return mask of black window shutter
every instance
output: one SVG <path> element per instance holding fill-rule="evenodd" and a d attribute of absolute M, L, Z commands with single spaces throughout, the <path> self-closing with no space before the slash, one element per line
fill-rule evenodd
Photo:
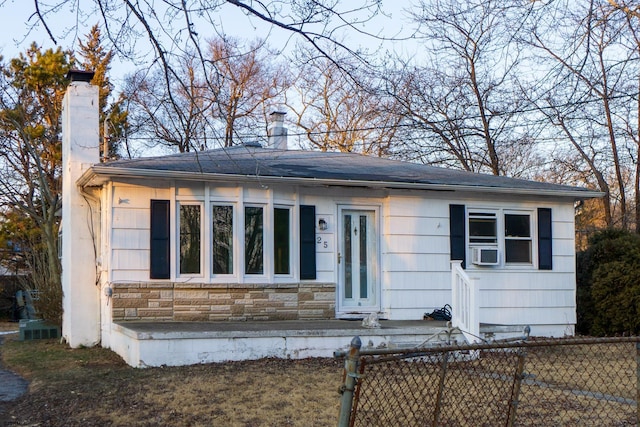
<path fill-rule="evenodd" d="M 151 200 L 151 214 L 150 235 L 151 239 L 150 246 L 150 279 L 166 279 L 170 278 L 170 220 L 170 202 L 167 200 Z"/>
<path fill-rule="evenodd" d="M 466 243 L 465 220 L 465 205 L 456 205 L 453 204 L 449 205 L 450 217 L 450 260 L 461 260 L 463 269 L 466 267 Z"/>
<path fill-rule="evenodd" d="M 301 205 L 300 208 L 300 279 L 312 280 L 316 278 L 315 227 L 315 206 Z"/>
<path fill-rule="evenodd" d="M 552 223 L 551 208 L 538 208 L 538 250 L 539 270 L 552 270 Z"/>

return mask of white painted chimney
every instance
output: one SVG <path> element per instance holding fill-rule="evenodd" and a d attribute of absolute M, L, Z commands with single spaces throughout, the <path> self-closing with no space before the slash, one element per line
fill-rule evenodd
<path fill-rule="evenodd" d="M 272 148 L 287 150 L 288 148 L 287 135 L 287 129 L 284 125 L 284 120 L 285 112 L 279 112 L 275 111 L 270 114 L 270 118 L 271 122 L 268 128 L 268 146 Z"/>
<path fill-rule="evenodd" d="M 99 288 L 96 284 L 96 242 L 92 232 L 94 217 L 88 199 L 84 197 L 76 183 L 84 171 L 94 164 L 99 163 L 99 118 L 98 87 L 90 84 L 94 72 L 70 71 L 67 77 L 71 80 L 63 100 L 62 121 L 62 238 L 61 249 L 63 301 L 62 336 L 71 347 L 94 346 L 100 342 L 100 295 Z"/>

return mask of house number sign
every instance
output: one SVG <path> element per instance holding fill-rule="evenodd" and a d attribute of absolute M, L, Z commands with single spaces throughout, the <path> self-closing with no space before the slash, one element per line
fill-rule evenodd
<path fill-rule="evenodd" d="M 331 252 L 333 247 L 333 234 L 316 234 L 316 252 Z"/>

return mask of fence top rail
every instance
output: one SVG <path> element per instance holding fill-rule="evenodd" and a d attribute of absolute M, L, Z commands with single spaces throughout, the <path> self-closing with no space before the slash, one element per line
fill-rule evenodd
<path fill-rule="evenodd" d="M 599 344 L 640 343 L 640 336 L 629 336 L 627 337 L 591 337 L 569 338 L 538 338 L 508 342 L 502 342 L 498 341 L 490 343 L 482 343 L 458 345 L 451 345 L 428 347 L 421 347 L 402 349 L 360 349 L 359 356 L 375 356 L 394 355 L 410 357 L 455 351 L 465 351 L 499 349 L 529 348 L 553 346 L 590 345 Z M 339 350 L 334 352 L 334 358 L 344 358 L 348 354 L 348 350 Z"/>

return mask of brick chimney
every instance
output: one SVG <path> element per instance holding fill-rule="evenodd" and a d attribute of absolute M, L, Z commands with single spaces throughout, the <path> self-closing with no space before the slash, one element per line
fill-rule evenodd
<path fill-rule="evenodd" d="M 270 118 L 271 122 L 268 128 L 268 146 L 272 148 L 286 150 L 288 149 L 287 134 L 287 129 L 284 125 L 284 120 L 285 112 L 279 112 L 275 111 L 270 114 Z"/>
<path fill-rule="evenodd" d="M 94 225 L 96 209 L 91 209 L 89 198 L 84 197 L 76 183 L 84 171 L 94 164 L 99 162 L 99 118 L 98 87 L 90 84 L 94 73 L 82 71 L 70 71 L 67 76 L 70 82 L 63 100 L 62 123 L 62 237 L 61 250 L 63 302 L 62 336 L 71 347 L 92 346 L 100 343 L 100 295 L 99 288 L 96 284 L 96 245 L 98 244 Z"/>

